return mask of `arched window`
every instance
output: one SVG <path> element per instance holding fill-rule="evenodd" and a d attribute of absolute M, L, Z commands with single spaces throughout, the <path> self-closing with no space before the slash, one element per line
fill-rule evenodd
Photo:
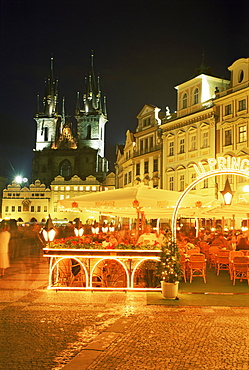
<path fill-rule="evenodd" d="M 199 101 L 199 90 L 197 87 L 194 91 L 194 104 L 197 104 Z"/>
<path fill-rule="evenodd" d="M 60 171 L 59 172 L 62 177 L 68 177 L 72 175 L 72 171 L 71 164 L 69 160 L 65 160 L 61 163 L 60 167 Z"/>
<path fill-rule="evenodd" d="M 182 106 L 184 108 L 182 109 L 187 108 L 187 95 L 188 94 L 184 93 L 183 98 L 182 104 L 183 102 Z"/>

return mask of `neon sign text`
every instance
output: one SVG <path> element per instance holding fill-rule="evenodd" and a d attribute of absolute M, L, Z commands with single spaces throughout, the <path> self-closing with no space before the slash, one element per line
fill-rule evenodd
<path fill-rule="evenodd" d="M 249 159 L 244 159 L 233 157 L 217 157 L 217 159 L 215 158 L 209 158 L 208 161 L 208 169 L 207 171 L 202 163 L 203 162 L 198 162 L 198 165 L 194 163 L 194 168 L 197 174 L 197 177 L 201 177 L 206 174 L 210 172 L 212 172 L 218 169 L 219 170 L 237 170 L 244 171 L 248 173 L 249 173 Z"/>

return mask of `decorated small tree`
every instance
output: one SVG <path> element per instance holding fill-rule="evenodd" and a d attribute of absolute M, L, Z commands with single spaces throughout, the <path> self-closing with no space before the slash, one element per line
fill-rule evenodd
<path fill-rule="evenodd" d="M 180 263 L 180 253 L 176 243 L 174 240 L 167 240 L 167 241 L 163 247 L 162 245 L 162 250 L 160 256 L 160 260 L 158 263 L 157 268 L 157 272 L 158 278 L 162 281 L 169 283 L 173 283 L 178 282 L 181 280 L 182 271 Z"/>

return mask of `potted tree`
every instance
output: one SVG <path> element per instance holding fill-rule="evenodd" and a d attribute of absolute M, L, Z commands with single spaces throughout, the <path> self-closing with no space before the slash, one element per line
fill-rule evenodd
<path fill-rule="evenodd" d="M 180 253 L 176 243 L 174 240 L 168 240 L 162 248 L 160 256 L 160 260 L 157 265 L 157 275 L 161 282 L 161 285 L 163 298 L 170 299 L 178 299 L 178 284 L 181 279 L 182 271 L 180 263 Z"/>

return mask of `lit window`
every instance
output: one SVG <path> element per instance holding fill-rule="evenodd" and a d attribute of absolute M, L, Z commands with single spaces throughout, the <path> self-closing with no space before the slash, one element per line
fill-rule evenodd
<path fill-rule="evenodd" d="M 148 173 L 149 171 L 149 163 L 150 162 L 146 161 L 144 163 L 144 173 Z"/>
<path fill-rule="evenodd" d="M 66 191 L 70 191 L 70 186 L 66 186 Z"/>
<path fill-rule="evenodd" d="M 209 133 L 208 132 L 204 132 L 203 135 L 203 146 L 201 147 L 205 148 L 209 146 Z"/>
<path fill-rule="evenodd" d="M 128 183 L 131 183 L 132 179 L 132 173 L 133 172 L 129 171 L 128 176 Z"/>
<path fill-rule="evenodd" d="M 178 190 L 183 191 L 184 189 L 185 180 L 184 175 L 180 175 L 180 189 Z"/>
<path fill-rule="evenodd" d="M 185 152 L 185 140 L 184 139 L 180 139 L 180 149 L 179 153 L 181 154 Z"/>
<path fill-rule="evenodd" d="M 247 138 L 247 134 L 246 125 L 242 125 L 244 126 L 240 126 L 239 129 L 239 142 L 242 143 L 240 142 L 245 142 Z"/>
<path fill-rule="evenodd" d="M 92 191 L 96 191 L 97 190 L 96 186 L 92 186 Z"/>
<path fill-rule="evenodd" d="M 173 191 L 174 189 L 174 178 L 175 177 L 171 176 L 169 178 L 169 190 Z"/>
<path fill-rule="evenodd" d="M 62 191 L 64 191 L 64 186 L 61 186 L 60 189 Z"/>
<path fill-rule="evenodd" d="M 154 158 L 153 165 L 153 170 L 154 172 L 158 171 L 158 158 L 156 158 L 155 160 Z"/>
<path fill-rule="evenodd" d="M 226 130 L 225 133 L 225 146 L 233 144 L 232 143 L 232 130 L 230 129 L 228 130 Z"/>
<path fill-rule="evenodd" d="M 136 166 L 136 175 L 139 176 L 140 174 L 140 163 L 137 163 Z"/>
<path fill-rule="evenodd" d="M 204 179 L 203 186 L 203 188 L 208 188 L 208 179 Z"/>
<path fill-rule="evenodd" d="M 194 91 L 194 104 L 197 104 L 199 101 L 199 91 L 197 87 Z"/>
<path fill-rule="evenodd" d="M 70 198 L 70 195 L 68 194 L 66 194 L 66 199 Z"/>
<path fill-rule="evenodd" d="M 37 206 L 37 212 L 41 212 L 41 206 Z"/>
<path fill-rule="evenodd" d="M 63 200 L 64 198 L 64 194 L 60 194 L 60 200 Z"/>
<path fill-rule="evenodd" d="M 78 186 L 74 186 L 74 191 L 78 191 Z"/>
<path fill-rule="evenodd" d="M 183 96 L 182 105 L 183 110 L 185 108 L 187 108 L 187 96 L 186 92 Z"/>
<path fill-rule="evenodd" d="M 232 113 L 232 109 L 231 104 L 227 105 L 225 107 L 225 115 L 230 115 Z"/>
<path fill-rule="evenodd" d="M 44 206 L 44 212 L 47 212 L 47 206 Z"/>
<path fill-rule="evenodd" d="M 173 156 L 174 154 L 174 142 L 173 141 L 169 143 L 169 156 Z"/>
<path fill-rule="evenodd" d="M 83 186 L 80 186 L 79 189 L 81 191 L 83 191 Z"/>
<path fill-rule="evenodd" d="M 55 186 L 54 189 L 56 191 L 58 191 L 58 186 Z"/>
<path fill-rule="evenodd" d="M 196 135 L 192 135 L 191 137 L 190 150 L 196 150 Z"/>
<path fill-rule="evenodd" d="M 246 99 L 242 99 L 244 100 L 239 101 L 239 111 L 245 110 L 246 108 Z"/>
<path fill-rule="evenodd" d="M 124 177 L 124 185 L 128 184 L 127 183 L 127 174 L 125 174 Z"/>
<path fill-rule="evenodd" d="M 90 186 L 86 186 L 86 191 L 90 191 Z"/>

